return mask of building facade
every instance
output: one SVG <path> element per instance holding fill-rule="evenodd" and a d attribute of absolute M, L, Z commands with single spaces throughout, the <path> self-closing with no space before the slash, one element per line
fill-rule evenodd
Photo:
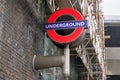
<path fill-rule="evenodd" d="M 105 27 L 106 25 L 105 30 L 105 35 L 109 37 L 106 37 L 109 39 L 106 39 L 106 44 L 105 42 L 107 57 L 106 56 L 107 62 L 107 75 L 108 75 L 107 79 L 110 80 L 119 80 L 120 78 L 120 73 L 119 69 L 120 63 L 119 62 L 120 60 L 119 55 L 120 47 L 119 49 L 120 45 L 120 40 L 119 42 L 120 37 L 119 36 L 120 26 L 119 21 L 120 23 L 120 17 L 118 16 L 107 15 L 105 18 Z"/>

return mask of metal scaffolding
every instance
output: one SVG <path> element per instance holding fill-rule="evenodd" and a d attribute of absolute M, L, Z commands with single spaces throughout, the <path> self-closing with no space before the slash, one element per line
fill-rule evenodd
<path fill-rule="evenodd" d="M 73 56 L 73 55 L 77 57 L 78 70 L 81 72 L 81 80 L 106 80 L 106 75 L 105 52 L 105 46 L 104 28 L 104 19 L 101 8 L 100 3 L 103 1 L 101 0 L 47 0 L 47 4 L 49 5 L 52 12 L 56 10 L 64 7 L 68 7 L 73 8 L 79 11 L 83 16 L 85 20 L 88 20 L 88 27 L 89 28 L 85 29 L 86 33 L 85 38 L 82 44 L 77 47 L 73 49 L 71 49 L 71 56 Z M 79 63 L 79 58 L 82 62 L 83 63 Z"/>

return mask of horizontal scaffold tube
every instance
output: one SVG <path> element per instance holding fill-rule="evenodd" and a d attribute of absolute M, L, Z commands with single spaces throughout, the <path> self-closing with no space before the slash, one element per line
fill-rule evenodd
<path fill-rule="evenodd" d="M 39 55 L 39 56 L 34 55 L 33 60 L 33 68 L 36 70 L 43 69 L 44 68 L 57 67 L 63 66 L 64 62 L 64 56 L 43 56 Z"/>

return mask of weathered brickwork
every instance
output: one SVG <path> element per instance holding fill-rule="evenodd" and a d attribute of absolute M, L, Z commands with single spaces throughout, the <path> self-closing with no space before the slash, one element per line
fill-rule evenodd
<path fill-rule="evenodd" d="M 35 5 L 36 4 L 32 3 L 32 0 L 0 0 L 0 80 L 38 80 L 39 77 L 37 72 L 33 71 L 32 66 L 32 59 L 34 54 L 44 53 L 43 52 L 43 41 L 44 35 L 42 29 L 40 28 L 38 28 L 42 25 L 37 23 L 36 17 L 38 17 L 33 10 L 34 6 L 33 8 L 32 4 L 30 8 L 30 3 Z M 39 16 L 41 23 L 43 19 L 43 16 Z M 40 13 L 43 14 L 44 11 Z M 40 1 L 42 0 L 38 0 Z"/>

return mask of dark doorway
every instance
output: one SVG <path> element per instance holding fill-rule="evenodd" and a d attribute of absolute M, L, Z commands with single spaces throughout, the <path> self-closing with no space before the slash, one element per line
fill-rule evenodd
<path fill-rule="evenodd" d="M 107 80 L 120 80 L 120 75 L 107 75 Z"/>

